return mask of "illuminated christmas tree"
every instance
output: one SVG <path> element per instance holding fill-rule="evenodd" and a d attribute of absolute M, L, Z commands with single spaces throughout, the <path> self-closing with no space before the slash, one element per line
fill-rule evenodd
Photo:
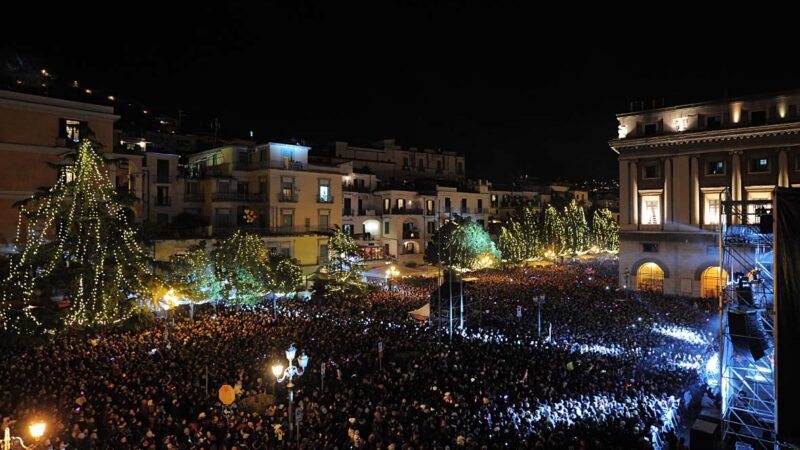
<path fill-rule="evenodd" d="M 146 250 L 137 242 L 135 232 L 130 223 L 130 212 L 110 181 L 104 159 L 96 150 L 93 141 L 83 139 L 72 157 L 74 164 L 61 166 L 59 179 L 55 185 L 20 204 L 20 221 L 17 234 L 19 253 L 12 258 L 0 305 L 0 320 L 4 329 L 20 332 L 40 323 L 32 312 L 32 306 L 46 304 L 53 297 L 62 297 L 70 303 L 63 317 L 63 324 L 69 327 L 104 325 L 118 322 L 131 315 L 144 289 L 143 277 L 148 274 Z"/>

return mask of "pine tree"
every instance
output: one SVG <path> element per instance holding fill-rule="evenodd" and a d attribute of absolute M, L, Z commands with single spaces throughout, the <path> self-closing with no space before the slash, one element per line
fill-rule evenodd
<path fill-rule="evenodd" d="M 334 283 L 333 289 L 339 288 L 356 287 L 362 285 L 362 275 L 366 268 L 363 262 L 357 245 L 352 236 L 344 232 L 341 228 L 337 226 L 329 240 L 328 247 L 328 251 L 330 256 L 329 261 L 326 267 Z"/>
<path fill-rule="evenodd" d="M 619 249 L 619 225 L 614 219 L 610 210 L 604 208 L 595 210 L 592 221 L 592 243 L 598 247 L 598 249 L 603 250 L 615 251 Z"/>
<path fill-rule="evenodd" d="M 588 247 L 589 229 L 583 208 L 574 200 L 564 207 L 562 214 L 564 224 L 565 248 L 572 254 L 586 250 Z"/>
<path fill-rule="evenodd" d="M 73 165 L 61 166 L 61 176 L 55 185 L 21 204 L 17 241 L 21 252 L 12 259 L 0 305 L 0 321 L 5 330 L 22 331 L 31 325 L 40 325 L 28 306 L 40 304 L 54 295 L 63 294 L 69 301 L 69 307 L 62 320 L 67 327 L 79 327 L 111 324 L 129 317 L 144 291 L 144 277 L 149 274 L 146 252 L 137 240 L 129 218 L 130 213 L 122 199 L 110 182 L 104 158 L 98 153 L 92 140 L 83 139 L 73 156 Z M 11 312 L 17 307 L 23 310 L 21 314 Z"/>
<path fill-rule="evenodd" d="M 543 247 L 548 251 L 552 252 L 556 255 L 560 255 L 566 249 L 565 234 L 565 228 L 562 216 L 553 205 L 548 205 L 543 214 L 541 229 L 541 239 Z"/>

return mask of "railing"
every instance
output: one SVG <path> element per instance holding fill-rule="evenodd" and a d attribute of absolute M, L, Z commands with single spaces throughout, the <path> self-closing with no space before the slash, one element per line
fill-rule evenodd
<path fill-rule="evenodd" d="M 419 215 L 423 214 L 423 210 L 420 208 L 392 208 L 390 213 L 388 213 L 384 212 L 384 214 Z"/>
<path fill-rule="evenodd" d="M 269 161 L 245 161 L 233 163 L 233 169 L 243 171 L 265 169 L 269 168 L 302 171 L 316 171 L 336 173 L 340 173 L 337 167 L 331 167 L 316 164 L 312 165 L 298 161 Z"/>
<path fill-rule="evenodd" d="M 248 201 L 253 202 L 266 202 L 267 198 L 267 194 L 265 193 L 252 193 L 248 194 Z"/>
<path fill-rule="evenodd" d="M 418 229 L 413 229 L 411 230 L 403 230 L 403 231 L 402 235 L 403 239 L 417 239 L 421 236 Z"/>
<path fill-rule="evenodd" d="M 334 201 L 334 196 L 330 195 L 329 195 L 326 197 L 318 196 L 317 199 L 317 203 L 327 203 L 325 204 L 333 203 Z"/>
<path fill-rule="evenodd" d="M 426 209 L 424 214 L 427 216 L 433 216 L 435 215 L 435 211 L 432 209 Z"/>
<path fill-rule="evenodd" d="M 333 233 L 330 227 L 305 227 L 287 226 L 271 227 L 257 226 L 245 224 L 221 224 L 214 224 L 213 231 L 214 235 L 223 235 L 230 234 L 238 230 L 244 232 L 262 235 L 291 235 L 314 234 L 329 235 Z"/>
<path fill-rule="evenodd" d="M 353 216 L 353 210 L 351 209 L 343 209 L 343 216 Z"/>
<path fill-rule="evenodd" d="M 347 184 L 343 183 L 342 187 L 343 191 L 350 192 L 370 193 L 371 189 L 367 186 L 357 186 L 353 184 Z"/>
<path fill-rule="evenodd" d="M 462 206 L 460 209 L 460 211 L 462 214 L 466 214 L 470 213 L 470 209 L 467 207 Z"/>
<path fill-rule="evenodd" d="M 227 193 L 221 192 L 217 192 L 212 194 L 212 201 L 248 201 L 248 193 L 229 192 Z"/>
<path fill-rule="evenodd" d="M 288 194 L 281 192 L 278 196 L 278 201 L 281 202 L 298 202 L 298 195 L 294 193 L 290 194 Z"/>
<path fill-rule="evenodd" d="M 489 213 L 488 209 L 484 208 L 475 208 L 474 210 L 474 214 L 487 214 Z"/>
<path fill-rule="evenodd" d="M 184 196 L 184 202 L 203 202 L 204 198 L 202 193 L 185 193 Z"/>

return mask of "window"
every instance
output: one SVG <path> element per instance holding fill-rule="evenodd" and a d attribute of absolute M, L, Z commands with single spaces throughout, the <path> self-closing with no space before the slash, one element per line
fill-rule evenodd
<path fill-rule="evenodd" d="M 319 201 L 326 203 L 332 200 L 330 189 L 330 180 L 326 179 L 320 179 L 319 182 L 318 194 L 319 196 Z"/>
<path fill-rule="evenodd" d="M 483 204 L 482 199 L 478 199 L 477 201 L 477 205 L 478 213 L 481 213 L 483 209 Z"/>
<path fill-rule="evenodd" d="M 755 224 L 759 223 L 759 219 L 756 213 L 758 209 L 762 208 L 771 209 L 771 205 L 765 203 L 763 204 L 752 204 L 748 205 L 748 215 L 747 219 L 748 223 Z M 747 200 L 751 201 L 758 200 L 772 200 L 772 191 L 755 191 L 753 192 L 747 192 Z"/>
<path fill-rule="evenodd" d="M 652 136 L 657 134 L 657 124 L 655 123 L 651 123 L 649 124 L 645 124 L 644 127 L 644 135 L 647 136 Z"/>
<path fill-rule="evenodd" d="M 390 231 L 390 223 L 391 222 L 388 221 L 384 222 L 383 232 L 384 234 L 388 234 Z"/>
<path fill-rule="evenodd" d="M 704 224 L 708 225 L 720 223 L 720 212 L 721 214 L 720 198 L 718 193 L 709 193 L 704 195 L 705 199 Z"/>
<path fill-rule="evenodd" d="M 320 261 L 321 263 L 325 263 L 329 262 L 329 254 L 328 245 L 327 243 L 325 244 L 320 244 L 319 252 L 320 256 Z"/>
<path fill-rule="evenodd" d="M 405 200 L 403 199 L 396 199 L 396 207 L 399 211 L 403 211 L 405 208 Z"/>
<path fill-rule="evenodd" d="M 701 291 L 700 293 L 702 297 L 711 298 L 715 298 L 720 296 L 723 287 L 727 281 L 728 276 L 726 271 L 717 266 L 710 266 L 702 272 L 701 279 Z"/>
<path fill-rule="evenodd" d="M 439 173 L 443 172 L 442 171 L 442 161 L 440 160 L 438 160 L 436 166 L 436 171 Z"/>
<path fill-rule="evenodd" d="M 643 195 L 641 198 L 642 224 L 651 225 L 656 225 L 661 224 L 661 220 L 660 195 Z"/>
<path fill-rule="evenodd" d="M 434 200 L 429 199 L 429 200 L 426 201 L 426 212 L 428 215 L 432 215 L 434 211 Z"/>
<path fill-rule="evenodd" d="M 639 267 L 636 274 L 637 278 L 637 289 L 645 291 L 663 292 L 664 272 L 658 265 L 652 262 L 647 262 Z"/>
<path fill-rule="evenodd" d="M 445 197 L 445 210 L 446 212 L 450 212 L 451 210 L 451 201 L 450 197 Z"/>
<path fill-rule="evenodd" d="M 426 224 L 426 228 L 427 234 L 432 235 L 435 231 L 435 222 L 433 221 L 428 221 Z"/>
<path fill-rule="evenodd" d="M 767 121 L 767 114 L 765 110 L 760 111 L 752 111 L 750 114 L 750 125 L 765 125 Z"/>
<path fill-rule="evenodd" d="M 215 212 L 215 225 L 219 227 L 223 227 L 230 226 L 232 222 L 231 221 L 231 210 L 228 208 L 218 208 Z"/>
<path fill-rule="evenodd" d="M 461 200 L 461 211 L 462 213 L 466 213 L 468 212 L 467 199 L 463 198 Z"/>
<path fill-rule="evenodd" d="M 344 208 L 343 206 L 344 215 L 352 215 L 352 210 L 351 212 L 352 204 L 352 199 L 348 197 L 347 197 L 345 198 L 344 199 Z"/>
<path fill-rule="evenodd" d="M 464 173 L 463 164 L 464 163 L 460 161 L 458 162 L 457 163 L 457 174 L 459 174 L 459 175 Z"/>
<path fill-rule="evenodd" d="M 281 192 L 284 198 L 291 198 L 294 193 L 294 177 L 281 177 Z"/>
<path fill-rule="evenodd" d="M 660 165 L 654 164 L 643 165 L 643 179 L 652 179 L 659 178 L 660 174 Z"/>
<path fill-rule="evenodd" d="M 389 213 L 390 211 L 391 205 L 391 201 L 389 197 L 383 199 L 383 209 L 384 213 Z"/>
<path fill-rule="evenodd" d="M 424 161 L 423 159 L 419 159 L 418 162 L 418 170 L 420 171 L 424 171 Z"/>
<path fill-rule="evenodd" d="M 69 183 L 74 181 L 75 177 L 74 166 L 62 166 L 59 170 L 59 177 L 62 178 L 65 183 Z"/>
<path fill-rule="evenodd" d="M 343 224 L 342 227 L 343 232 L 348 235 L 351 235 L 351 237 L 354 233 L 354 229 L 353 224 Z"/>
<path fill-rule="evenodd" d="M 490 203 L 492 208 L 497 208 L 498 206 L 498 198 L 496 194 L 492 194 L 490 199 Z"/>
<path fill-rule="evenodd" d="M 329 211 L 325 210 L 327 211 L 320 211 L 319 214 L 319 227 L 322 228 L 328 228 L 329 226 Z"/>
<path fill-rule="evenodd" d="M 654 253 L 658 253 L 659 249 L 659 244 L 657 243 L 644 243 L 642 244 L 643 252 Z"/>
<path fill-rule="evenodd" d="M 157 189 L 156 206 L 170 206 L 169 186 L 158 186 Z"/>
<path fill-rule="evenodd" d="M 169 176 L 169 160 L 165 159 L 157 159 L 157 183 L 170 183 Z"/>
<path fill-rule="evenodd" d="M 78 143 L 80 140 L 80 134 L 81 122 L 77 120 L 69 119 L 62 119 L 62 130 L 61 132 L 62 136 L 73 143 Z"/>
<path fill-rule="evenodd" d="M 769 171 L 769 158 L 765 157 L 750 159 L 749 172 L 752 173 L 764 173 Z"/>
<path fill-rule="evenodd" d="M 715 116 L 708 116 L 706 119 L 706 129 L 711 130 L 715 130 L 721 128 L 722 123 L 721 116 L 717 115 Z"/>
<path fill-rule="evenodd" d="M 721 160 L 707 161 L 707 166 L 706 175 L 712 176 L 715 175 L 725 175 L 725 161 Z"/>
<path fill-rule="evenodd" d="M 217 192 L 220 193 L 229 193 L 230 191 L 230 185 L 229 180 L 219 180 L 217 184 Z"/>
<path fill-rule="evenodd" d="M 403 169 L 405 170 L 409 170 L 409 158 L 407 157 L 403 157 Z"/>
<path fill-rule="evenodd" d="M 292 210 L 282 210 L 281 221 L 281 226 L 284 227 L 289 228 L 293 227 L 294 220 L 293 222 L 294 211 Z"/>

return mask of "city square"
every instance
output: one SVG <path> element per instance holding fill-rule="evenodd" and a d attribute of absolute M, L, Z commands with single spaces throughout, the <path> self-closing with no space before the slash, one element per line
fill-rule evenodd
<path fill-rule="evenodd" d="M 172 449 L 177 450 L 311 449 L 800 450 L 800 326 L 800 89 L 791 42 L 770 14 L 768 30 L 716 31 L 645 11 L 633 20 L 614 10 L 586 25 L 551 5 L 395 0 L 365 4 L 305 0 L 294 2 L 131 5 L 12 4 L 0 34 L 0 439 L 0 450 Z"/>

